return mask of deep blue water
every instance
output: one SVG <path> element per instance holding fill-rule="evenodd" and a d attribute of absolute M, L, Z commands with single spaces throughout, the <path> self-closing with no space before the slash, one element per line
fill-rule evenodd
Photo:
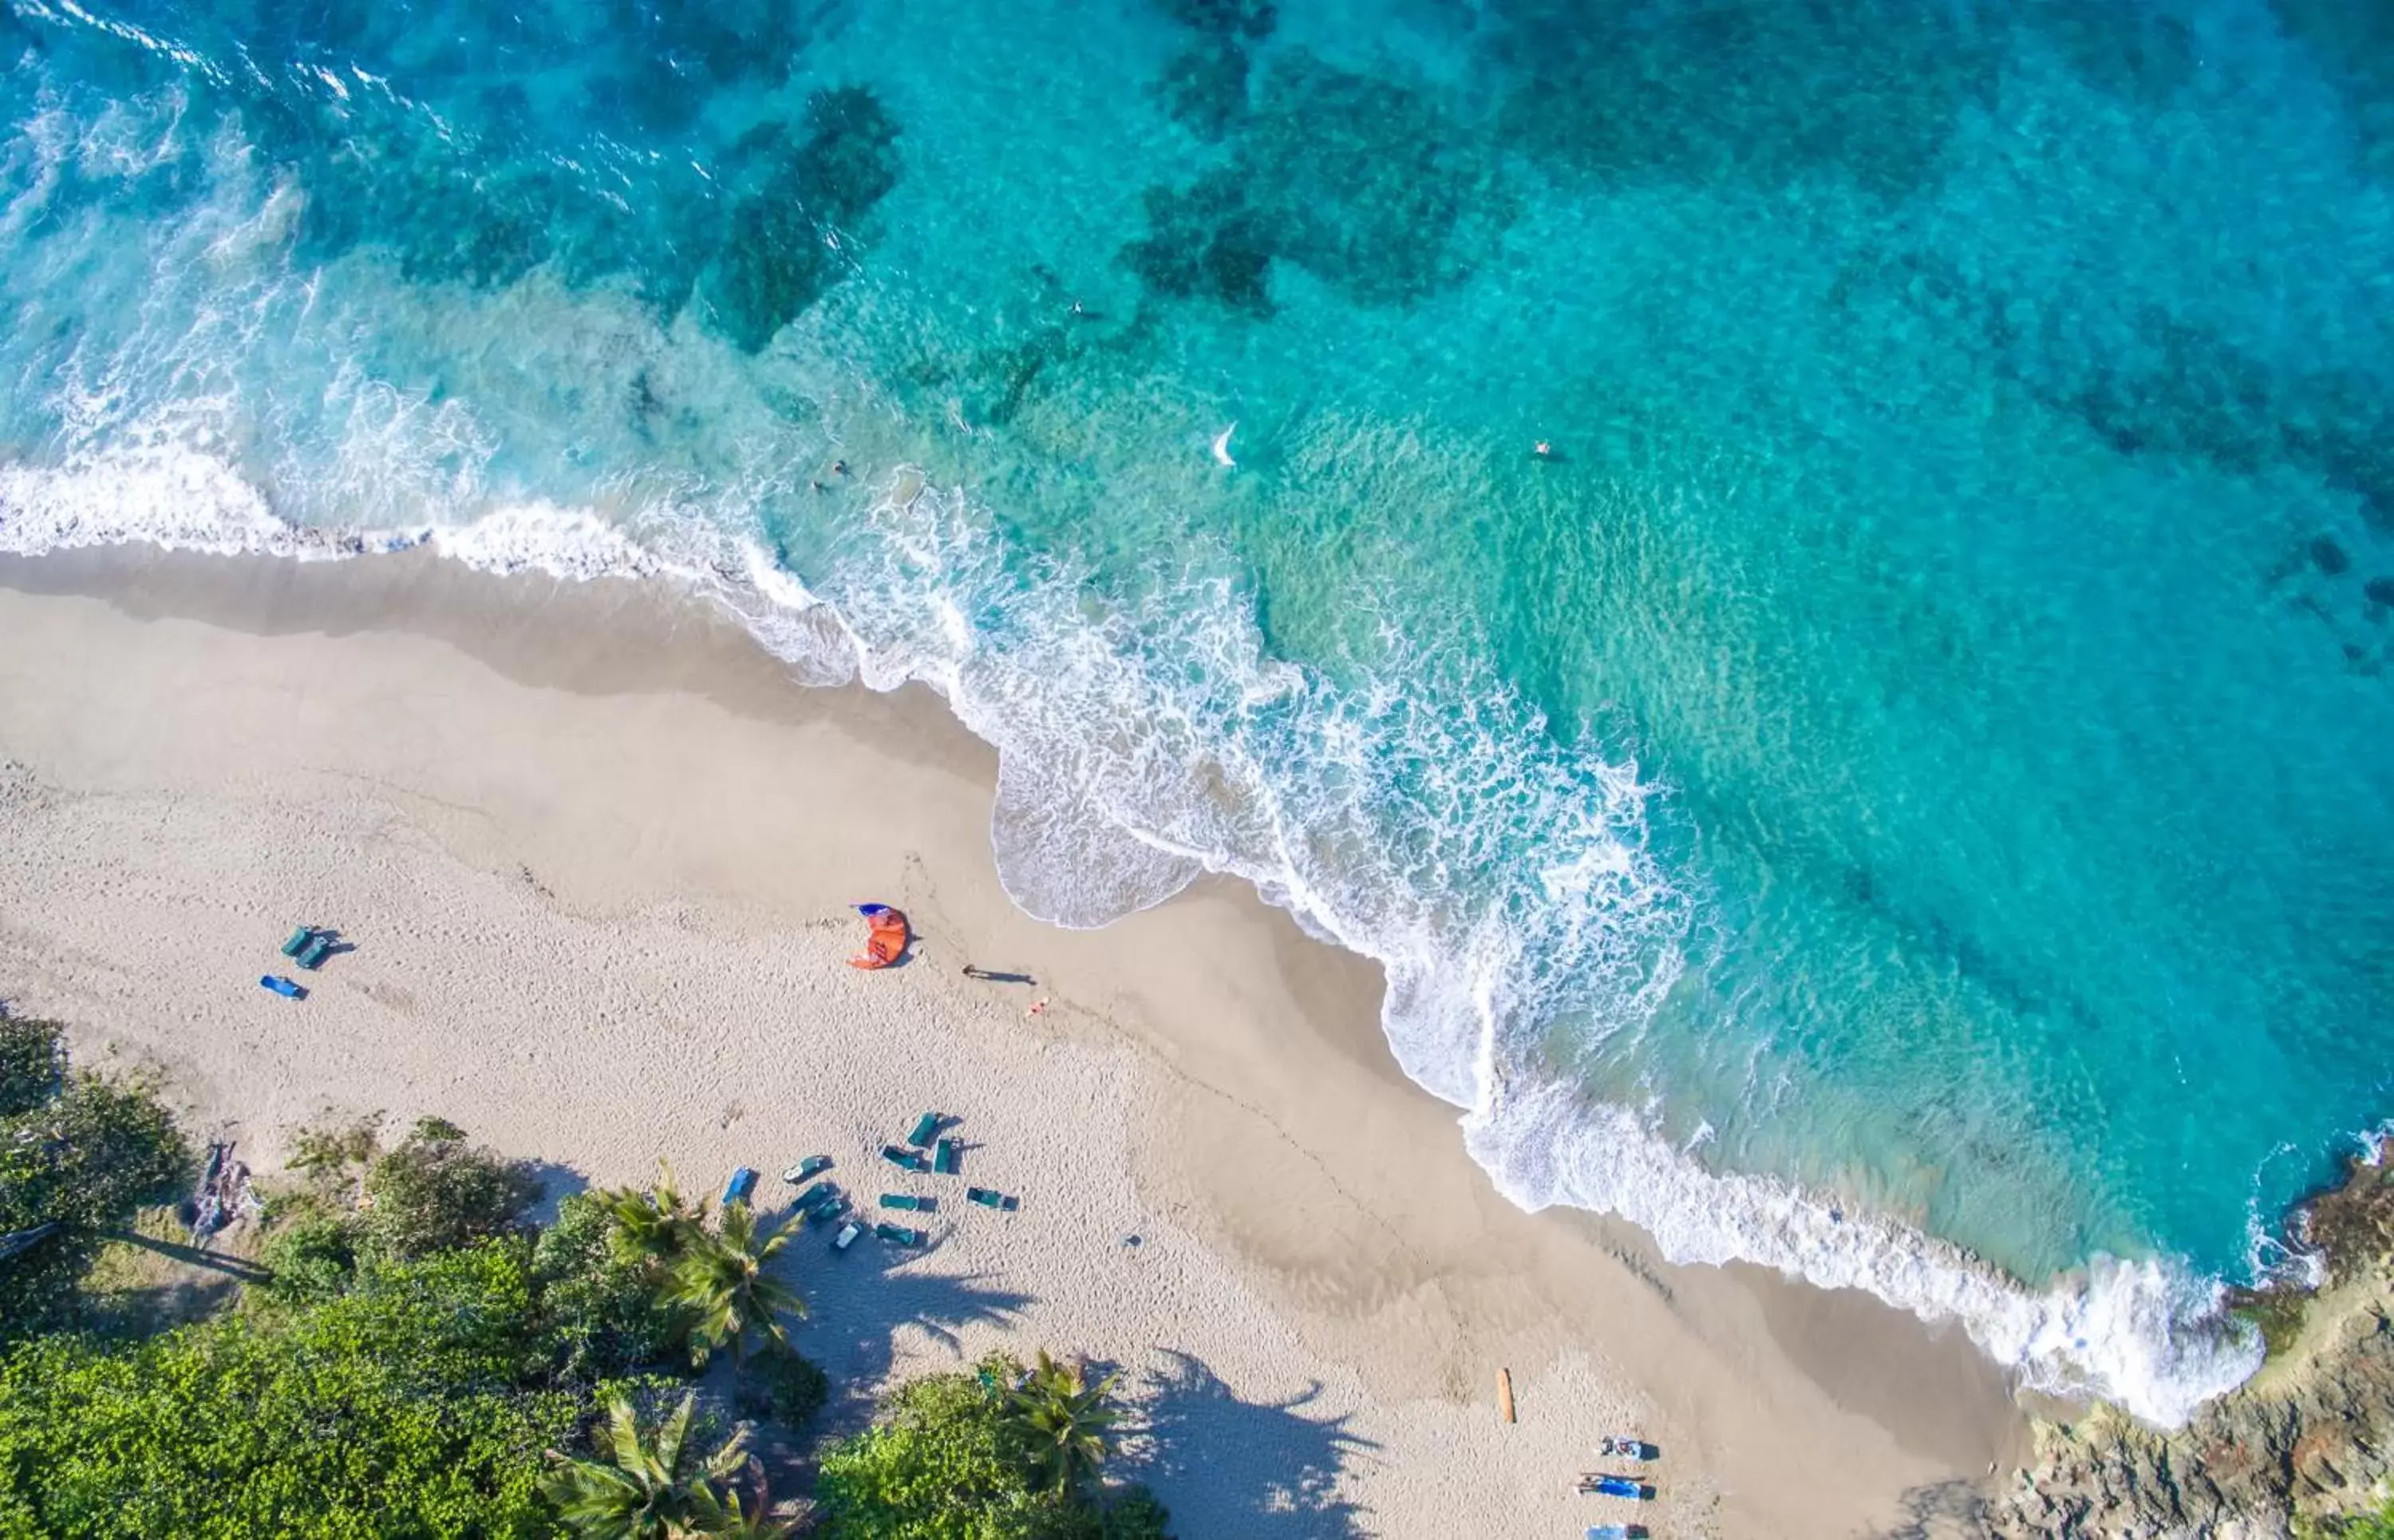
<path fill-rule="evenodd" d="M 1037 914 L 1089 924 L 1226 869 L 1390 968 L 1390 1037 L 1414 1075 L 1469 1110 L 1465 1137 L 1512 1196 L 1626 1212 L 1683 1257 L 1744 1256 L 1967 1319 L 1989 1349 L 2166 1415 L 2243 1361 L 2199 1329 L 2204 1278 L 2247 1276 L 2281 1208 L 2387 1112 L 2394 886 L 2394 19 L 2367 0 L 1991 5 L 1182 0 L 732 0 L 527 5 L 17 2 L 0 16 L 0 546 L 135 537 L 294 549 L 291 532 L 441 530 L 475 559 L 660 562 L 699 574 L 810 667 L 932 678 L 1006 757 L 995 840 L 1011 891 Z M 1984 1257 L 2015 1288 L 1887 1219 Z"/>

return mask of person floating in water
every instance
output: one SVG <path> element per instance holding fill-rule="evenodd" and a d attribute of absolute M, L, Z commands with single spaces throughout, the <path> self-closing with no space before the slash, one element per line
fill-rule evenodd
<path fill-rule="evenodd" d="M 1536 441 L 1533 449 L 1533 456 L 1541 460 L 1553 461 L 1559 458 L 1550 441 L 1543 440 Z"/>

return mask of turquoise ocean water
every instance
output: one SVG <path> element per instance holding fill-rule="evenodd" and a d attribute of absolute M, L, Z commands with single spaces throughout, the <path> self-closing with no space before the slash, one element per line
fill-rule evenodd
<path fill-rule="evenodd" d="M 1389 1037 L 1509 1196 L 1627 1214 L 1682 1258 L 1745 1257 L 1947 1317 L 2037 1383 L 2097 1389 L 2164 1420 L 2249 1369 L 2255 1349 L 2215 1313 L 2216 1284 L 2286 1260 L 2270 1233 L 2285 1205 L 2387 1112 L 2394 896 L 2394 26 L 2373 0 L 1594 3 L 1590 0 L 530 0 L 512 9 L 446 0 L 15 0 L 0 13 L 0 549 L 129 540 L 322 557 L 426 539 L 482 566 L 683 573 L 817 678 L 929 679 L 1004 757 L 993 836 L 1009 889 L 1036 915 L 1092 925 L 1224 870 L 1389 970 Z"/>

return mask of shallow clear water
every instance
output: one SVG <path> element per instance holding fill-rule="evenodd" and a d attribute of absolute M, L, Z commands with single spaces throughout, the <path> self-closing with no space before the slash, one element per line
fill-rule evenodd
<path fill-rule="evenodd" d="M 2166 1417 L 2248 1361 L 2203 1320 L 2206 1278 L 2249 1273 L 2260 1231 L 2385 1104 L 2394 947 L 2394 31 L 2366 0 L 1964 6 L 1235 0 L 531 5 L 19 4 L 0 18 L 2 77 L 0 546 L 133 538 L 315 552 L 430 525 L 469 559 L 691 572 L 811 667 L 931 679 L 1006 753 L 996 843 L 1010 889 L 1034 913 L 1090 924 L 1225 869 L 1390 968 L 1389 1034 L 1413 1074 L 1468 1110 L 1465 1137 L 1512 1196 L 1626 1212 L 1687 1257 L 1746 1257 L 1966 1320 L 1990 1350 Z"/>

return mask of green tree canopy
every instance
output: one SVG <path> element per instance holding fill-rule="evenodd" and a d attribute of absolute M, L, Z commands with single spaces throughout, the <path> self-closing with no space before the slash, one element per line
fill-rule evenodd
<path fill-rule="evenodd" d="M 976 1375 L 935 1375 L 909 1382 L 886 1398 L 883 1417 L 871 1428 L 834 1446 L 823 1455 L 817 1489 L 825 1540 L 1165 1540 L 1167 1514 L 1143 1488 L 1131 1487 L 1101 1502 L 1085 1491 L 1043 1488 L 1032 1451 L 1021 1436 L 1008 1387 L 1023 1374 L 1014 1361 L 997 1356 L 983 1362 Z"/>
<path fill-rule="evenodd" d="M 626 1263 L 668 1268 L 678 1260 L 690 1239 L 704 1231 L 706 1211 L 704 1199 L 693 1204 L 681 1194 L 669 1165 L 660 1160 L 658 1181 L 647 1191 L 629 1188 L 602 1190 L 590 1195 L 613 1222 L 612 1244 Z"/>
<path fill-rule="evenodd" d="M 646 1267 L 625 1259 L 614 1244 L 615 1224 L 603 1194 L 578 1193 L 562 1200 L 555 1222 L 541 1231 L 533 1252 L 533 1273 L 542 1294 L 544 1315 L 560 1377 L 582 1384 L 617 1376 L 657 1362 L 683 1345 L 682 1323 Z"/>
<path fill-rule="evenodd" d="M 62 1323 L 74 1313 L 76 1286 L 88 1270 L 107 1230 L 127 1224 L 141 1205 L 170 1198 L 191 1166 L 190 1151 L 155 1090 L 148 1083 L 66 1069 L 60 1029 L 47 1023 L 0 1018 L 0 1105 L 16 1109 L 0 1117 L 0 1234 L 27 1238 L 0 1259 L 0 1341 Z"/>
<path fill-rule="evenodd" d="M 450 1255 L 371 1270 L 351 1293 L 294 1312 L 237 1312 L 126 1347 L 58 1336 L 27 1343 L 0 1363 L 0 1533 L 176 1536 L 537 1535 L 552 1528 L 536 1489 L 546 1448 L 570 1436 L 578 1422 L 577 1398 L 533 1384 L 542 1374 L 541 1336 L 526 1245 L 497 1240 Z"/>
<path fill-rule="evenodd" d="M 765 1270 L 786 1245 L 790 1233 L 801 1221 L 795 1216 L 770 1231 L 761 1231 L 748 1204 L 733 1203 L 722 1209 L 717 1231 L 693 1230 L 681 1243 L 681 1249 L 669 1272 L 665 1296 L 688 1321 L 693 1363 L 703 1363 L 712 1351 L 729 1345 L 736 1365 L 741 1361 L 749 1334 L 762 1334 L 775 1348 L 788 1345 L 783 1315 L 804 1317 L 807 1306 L 796 1290 Z"/>
<path fill-rule="evenodd" d="M 1111 1451 L 1110 1432 L 1119 1415 L 1109 1402 L 1116 1378 L 1111 1375 L 1092 1386 L 1080 1367 L 1065 1367 L 1041 1349 L 1035 1366 L 1006 1394 L 1007 1423 L 1023 1450 L 1036 1483 L 1044 1491 L 1074 1492 L 1092 1482 Z"/>
<path fill-rule="evenodd" d="M 686 1392 L 672 1413 L 645 1428 L 629 1397 L 617 1390 L 607 1395 L 604 1434 L 593 1439 L 600 1458 L 583 1460 L 552 1454 L 554 1467 L 540 1485 L 570 1529 L 583 1540 L 675 1540 L 681 1535 L 712 1533 L 729 1516 L 717 1488 L 747 1462 L 744 1425 L 714 1452 L 703 1454 L 691 1433 L 696 1394 Z"/>

